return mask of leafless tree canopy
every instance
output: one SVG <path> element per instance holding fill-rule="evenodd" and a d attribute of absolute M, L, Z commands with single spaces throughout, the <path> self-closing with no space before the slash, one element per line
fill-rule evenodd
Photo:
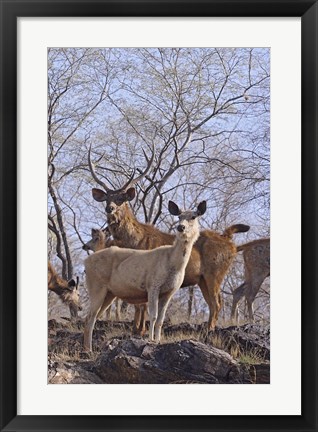
<path fill-rule="evenodd" d="M 103 205 L 95 202 L 91 196 L 91 188 L 97 186 L 88 167 L 88 151 L 91 146 L 91 159 L 98 177 L 111 188 L 119 188 L 127 181 L 134 170 L 136 175 L 144 169 L 154 147 L 155 153 L 153 164 L 145 178 L 137 184 L 137 197 L 131 204 L 139 220 L 157 224 L 162 230 L 170 231 L 173 219 L 168 215 L 167 204 L 169 199 L 175 200 L 186 208 L 191 208 L 204 199 L 208 201 L 208 209 L 201 222 L 204 228 L 222 230 L 233 223 L 246 223 L 253 227 L 247 236 L 241 236 L 238 242 L 269 235 L 269 194 L 270 150 L 269 107 L 270 101 L 269 50 L 262 48 L 170 48 L 135 49 L 55 48 L 48 51 L 48 203 L 49 255 L 60 266 L 63 277 L 69 279 L 82 270 L 82 264 L 85 254 L 80 247 L 88 240 L 92 227 L 102 227 L 106 220 Z M 238 279 L 232 288 L 224 288 L 230 291 L 240 284 Z"/>

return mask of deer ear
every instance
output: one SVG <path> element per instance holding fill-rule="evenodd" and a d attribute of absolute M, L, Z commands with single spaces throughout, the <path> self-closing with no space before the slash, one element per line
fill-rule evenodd
<path fill-rule="evenodd" d="M 91 231 L 91 236 L 93 237 L 97 231 L 97 229 L 92 228 Z"/>
<path fill-rule="evenodd" d="M 75 279 L 72 279 L 68 281 L 68 287 L 74 289 L 74 288 L 76 285 L 75 281 L 73 280 Z"/>
<path fill-rule="evenodd" d="M 103 191 L 99 189 L 95 188 L 93 188 L 92 191 L 92 195 L 95 200 L 99 202 L 102 202 L 106 200 L 107 198 L 107 194 Z"/>
<path fill-rule="evenodd" d="M 206 201 L 202 201 L 198 206 L 197 208 L 197 212 L 198 216 L 199 216 L 203 215 L 206 211 L 206 206 L 207 208 Z"/>
<path fill-rule="evenodd" d="M 169 201 L 168 205 L 168 209 L 170 213 L 171 214 L 175 216 L 177 216 L 181 214 L 181 210 L 179 208 L 173 201 Z"/>
<path fill-rule="evenodd" d="M 129 188 L 126 192 L 127 200 L 130 201 L 134 199 L 136 194 L 136 192 L 135 188 L 131 187 L 133 188 Z"/>

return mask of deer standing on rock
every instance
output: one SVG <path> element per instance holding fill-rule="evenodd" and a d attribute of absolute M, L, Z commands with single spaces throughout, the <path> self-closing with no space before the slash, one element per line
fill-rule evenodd
<path fill-rule="evenodd" d="M 96 252 L 85 260 L 85 266 L 87 285 L 90 298 L 90 310 L 87 316 L 84 334 L 84 349 L 92 351 L 92 334 L 97 315 L 101 311 L 106 309 L 116 296 L 130 303 L 141 304 L 148 302 L 150 323 L 149 336 L 151 341 L 160 342 L 161 330 L 167 308 L 173 295 L 180 287 L 184 278 L 185 269 L 190 257 L 193 245 L 199 237 L 199 230 L 198 217 L 204 214 L 206 210 L 206 202 L 204 201 L 199 204 L 196 211 L 181 211 L 175 203 L 169 200 L 169 212 L 173 215 L 179 217 L 176 236 L 172 245 L 166 245 L 150 250 L 141 250 L 113 247 Z"/>
<path fill-rule="evenodd" d="M 210 230 L 201 231 L 199 238 L 194 246 L 186 269 L 182 287 L 198 285 L 209 308 L 208 330 L 213 330 L 217 322 L 221 304 L 220 286 L 236 254 L 236 245 L 230 240 L 234 233 L 249 231 L 250 226 L 239 224 L 228 227 L 222 235 Z M 134 171 L 127 182 L 120 188 L 116 190 L 110 189 L 97 175 L 90 157 L 91 147 L 88 154 L 89 168 L 94 179 L 104 190 L 92 188 L 93 198 L 99 202 L 106 201 L 106 208 L 108 227 L 115 241 L 120 241 L 124 247 L 136 249 L 149 250 L 164 245 L 174 244 L 175 236 L 161 231 L 152 225 L 139 222 L 131 211 L 128 203 L 134 199 L 136 192 L 133 186 L 147 174 L 151 167 L 154 157 L 154 147 L 151 158 L 146 158 L 148 163 L 146 168 L 138 177 L 134 178 Z"/>
<path fill-rule="evenodd" d="M 82 309 L 79 305 L 79 295 L 78 288 L 79 278 L 77 277 L 76 283 L 73 278 L 69 281 L 64 280 L 57 274 L 50 261 L 48 263 L 48 289 L 56 293 L 60 297 L 61 301 L 69 306 L 70 313 L 71 315 L 71 319 L 77 319 L 78 311 Z"/>
<path fill-rule="evenodd" d="M 259 291 L 262 284 L 266 277 L 270 276 L 270 238 L 265 238 L 263 239 L 258 239 L 237 247 L 238 252 L 243 251 L 243 255 L 245 268 L 245 280 L 239 287 L 234 290 L 233 295 L 233 300 L 231 314 L 231 319 L 237 323 L 238 321 L 238 303 L 243 296 L 245 296 L 249 315 L 249 319 L 252 323 L 254 319 L 253 303 Z"/>

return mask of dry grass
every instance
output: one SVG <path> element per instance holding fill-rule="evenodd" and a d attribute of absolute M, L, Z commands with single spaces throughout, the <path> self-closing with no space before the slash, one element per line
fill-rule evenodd
<path fill-rule="evenodd" d="M 195 331 L 185 331 L 179 330 L 181 331 L 174 332 L 173 334 L 169 335 L 162 334 L 161 340 L 160 343 L 163 344 L 173 343 L 178 342 L 184 340 L 188 340 L 190 339 L 202 342 L 204 342 L 206 333 L 206 331 L 199 332 Z"/>
<path fill-rule="evenodd" d="M 248 364 L 252 365 L 261 363 L 265 361 L 264 355 L 262 355 L 261 351 L 257 349 L 248 350 L 241 347 L 234 337 L 230 338 L 228 336 L 224 336 L 220 334 L 210 334 L 207 342 L 207 333 L 203 328 L 200 332 L 194 331 L 182 331 L 176 332 L 172 335 L 163 335 L 161 341 L 162 344 L 172 343 L 190 339 L 202 342 L 203 343 L 207 343 L 215 348 L 225 351 L 231 355 L 234 359 L 243 364 Z"/>
<path fill-rule="evenodd" d="M 55 352 L 51 352 L 49 356 L 51 361 L 62 362 L 77 362 L 82 361 L 86 359 L 88 359 L 91 361 L 95 361 L 98 357 L 100 353 L 99 351 L 95 351 L 87 355 L 80 350 L 70 351 L 67 349 L 63 349 L 57 353 Z"/>
<path fill-rule="evenodd" d="M 182 324 L 178 321 L 176 316 L 176 325 L 172 325 L 172 320 L 170 320 L 169 325 L 166 324 L 162 333 L 161 344 L 175 343 L 184 340 L 192 339 L 225 351 L 241 364 L 252 365 L 264 362 L 264 355 L 260 350 L 254 349 L 245 349 L 239 344 L 234 335 L 226 332 L 222 332 L 208 333 L 205 326 L 193 326 L 193 331 L 185 320 L 183 326 L 189 328 L 182 328 Z M 86 358 L 81 348 L 84 325 L 84 321 L 72 322 L 64 320 L 56 324 L 49 328 L 49 337 L 50 341 L 49 351 L 51 356 L 61 361 L 78 361 Z M 95 327 L 93 341 L 94 353 L 89 359 L 94 360 L 98 356 L 105 342 L 114 338 L 128 339 L 132 337 L 132 327 L 131 323 L 125 322 L 117 322 L 112 321 L 98 321 Z M 148 339 L 148 331 L 143 338 Z M 66 336 L 69 332 L 69 338 Z M 180 324 L 180 329 L 177 328 Z"/>
<path fill-rule="evenodd" d="M 252 365 L 263 363 L 266 361 L 262 355 L 259 350 L 255 349 L 256 350 L 252 350 L 245 353 L 241 353 L 238 357 L 237 359 L 241 364 L 245 364 Z"/>

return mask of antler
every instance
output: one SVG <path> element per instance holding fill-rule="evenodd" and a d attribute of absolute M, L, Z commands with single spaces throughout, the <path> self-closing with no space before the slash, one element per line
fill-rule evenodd
<path fill-rule="evenodd" d="M 147 157 L 146 153 L 143 148 L 142 150 L 144 155 L 147 162 L 147 166 L 143 172 L 141 172 L 141 174 L 135 178 L 133 178 L 135 170 L 134 170 L 133 174 L 129 180 L 122 189 L 126 188 L 131 187 L 144 178 L 149 171 L 151 167 L 154 160 L 155 152 L 155 146 L 153 142 L 152 149 L 152 153 L 150 158 Z"/>
<path fill-rule="evenodd" d="M 110 191 L 111 189 L 107 187 L 105 183 L 97 177 L 97 175 L 95 171 L 94 166 L 91 160 L 91 143 L 89 148 L 88 155 L 88 162 L 89 168 L 93 178 L 96 182 L 97 183 L 105 189 L 105 191 Z"/>
<path fill-rule="evenodd" d="M 142 149 L 144 155 L 147 162 L 147 166 L 143 172 L 138 176 L 134 179 L 135 171 L 136 171 L 134 168 L 128 180 L 123 186 L 116 190 L 111 189 L 100 179 L 98 177 L 94 168 L 94 166 L 91 160 L 91 146 L 90 144 L 88 155 L 88 162 L 91 173 L 94 179 L 99 185 L 103 187 L 106 192 L 109 191 L 116 193 L 124 191 L 136 184 L 139 181 L 146 176 L 150 169 L 154 160 L 155 152 L 155 147 L 153 143 L 152 148 L 152 153 L 150 158 L 147 157 L 146 152 Z"/>
<path fill-rule="evenodd" d="M 135 174 L 135 169 L 133 169 L 132 173 L 129 178 L 127 182 L 120 188 L 115 192 L 118 192 L 123 191 L 129 188 L 133 182 L 134 181 L 133 178 Z"/>

